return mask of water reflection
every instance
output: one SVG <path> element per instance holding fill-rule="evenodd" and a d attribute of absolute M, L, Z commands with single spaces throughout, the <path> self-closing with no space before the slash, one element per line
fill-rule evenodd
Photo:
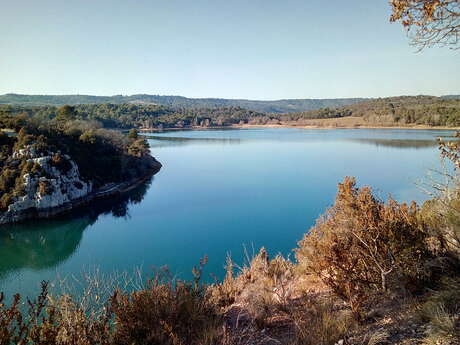
<path fill-rule="evenodd" d="M 147 135 L 143 135 L 148 139 L 150 139 L 162 141 L 166 141 L 187 142 L 192 141 L 196 142 L 197 141 L 209 143 L 209 142 L 213 142 L 220 143 L 220 142 L 227 143 L 240 143 L 242 139 L 228 138 L 210 138 L 188 137 L 181 137 L 165 136 Z"/>
<path fill-rule="evenodd" d="M 182 137 L 161 136 L 151 135 L 144 135 L 147 139 L 154 140 L 153 145 L 155 148 L 177 146 L 182 146 L 192 144 L 206 143 L 207 144 L 219 144 L 217 143 L 226 144 L 241 144 L 242 140 L 233 138 L 216 138 Z"/>
<path fill-rule="evenodd" d="M 371 138 L 353 138 L 348 141 L 356 142 L 364 144 L 368 144 L 379 147 L 387 147 L 400 148 L 405 149 L 403 148 L 408 148 L 412 149 L 413 148 L 417 149 L 422 148 L 428 148 L 435 147 L 439 145 L 436 140 L 422 139 L 393 139 Z"/>
<path fill-rule="evenodd" d="M 240 131 L 178 132 L 151 135 L 160 138 L 150 140 L 153 155 L 166 167 L 155 176 L 155 186 L 144 197 L 145 189 L 132 194 L 130 201 L 108 202 L 103 210 L 87 209 L 82 215 L 62 221 L 41 222 L 22 230 L 0 231 L 0 288 L 10 296 L 17 292 L 34 297 L 41 280 L 55 281 L 57 276 L 79 276 L 82 272 L 96 266 L 106 275 L 114 271 L 130 271 L 134 267 L 145 267 L 144 273 L 151 273 L 150 267 L 170 266 L 171 272 L 186 280 L 192 277 L 189 269 L 205 255 L 210 258 L 206 271 L 223 278 L 225 271 L 222 267 L 229 252 L 237 261 L 244 256 L 242 245 L 246 244 L 255 248 L 263 246 L 273 253 L 290 254 L 297 242 L 334 200 L 337 185 L 345 175 L 356 176 L 360 185 L 370 185 L 385 198 L 389 192 L 398 201 L 425 200 L 426 196 L 416 188 L 413 182 L 423 177 L 428 169 L 439 167 L 439 153 L 436 146 L 436 137 L 450 135 L 451 131 L 380 130 L 346 130 L 260 129 Z M 168 137 L 188 137 L 171 141 Z M 9 233 L 16 237 L 16 243 L 9 237 Z M 14 273 L 5 274 L 9 268 Z M 142 203 L 133 207 L 140 199 Z"/>
<path fill-rule="evenodd" d="M 67 260 L 78 248 L 85 229 L 96 222 L 100 215 L 110 214 L 116 217 L 129 218 L 129 205 L 140 203 L 143 199 L 152 181 L 153 177 L 128 193 L 113 199 L 102 199 L 86 207 L 81 208 L 71 213 L 52 220 L 41 220 L 39 228 L 36 221 L 31 221 L 21 224 L 3 226 L 0 230 L 0 280 L 17 271 L 23 269 L 41 270 L 55 267 Z"/>

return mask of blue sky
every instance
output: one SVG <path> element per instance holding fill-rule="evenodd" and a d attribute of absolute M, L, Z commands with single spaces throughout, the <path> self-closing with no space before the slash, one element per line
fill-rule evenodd
<path fill-rule="evenodd" d="M 142 93 L 199 97 L 243 98 L 256 99 L 366 97 L 425 94 L 460 94 L 460 52 L 437 48 L 415 53 L 400 25 L 389 23 L 390 8 L 386 0 L 319 1 L 299 0 L 181 0 L 59 0 L 0 0 L 0 94 L 12 92 L 34 94 L 82 94 L 105 95 Z"/>

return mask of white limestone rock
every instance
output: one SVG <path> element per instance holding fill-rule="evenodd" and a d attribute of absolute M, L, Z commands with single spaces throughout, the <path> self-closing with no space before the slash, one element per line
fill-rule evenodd
<path fill-rule="evenodd" d="M 59 207 L 67 204 L 73 201 L 84 197 L 93 191 L 93 186 L 91 182 L 85 182 L 80 176 L 77 164 L 67 155 L 63 155 L 63 159 L 67 160 L 70 165 L 69 169 L 63 172 L 50 164 L 52 158 L 55 153 L 49 152 L 47 156 L 43 156 L 39 157 L 35 151 L 31 148 L 25 148 L 14 153 L 14 157 L 18 158 L 23 157 L 30 158 L 27 160 L 40 164 L 45 176 L 33 177 L 28 174 L 23 175 L 25 195 L 20 197 L 13 203 L 9 207 L 3 218 L 14 217 L 20 213 L 30 209 L 43 210 Z M 44 184 L 47 186 L 45 193 L 40 186 Z"/>

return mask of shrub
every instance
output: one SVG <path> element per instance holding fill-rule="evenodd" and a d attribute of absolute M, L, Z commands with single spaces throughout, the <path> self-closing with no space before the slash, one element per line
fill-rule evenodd
<path fill-rule="evenodd" d="M 58 152 L 53 155 L 50 162 L 52 166 L 56 167 L 58 170 L 64 173 L 67 173 L 72 167 L 71 163 L 64 157 Z"/>
<path fill-rule="evenodd" d="M 97 319 L 90 318 L 66 295 L 54 302 L 48 294 L 48 283 L 42 283 L 42 291 L 35 300 L 27 300 L 27 308 L 21 305 L 21 295 L 15 295 L 9 307 L 5 307 L 3 294 L 0 295 L 0 344 L 5 345 L 13 344 L 18 345 L 90 345 L 94 344 L 103 345 L 112 344 L 110 320 L 111 312 L 108 308 L 105 314 Z"/>
<path fill-rule="evenodd" d="M 289 312 L 288 304 L 293 294 L 294 286 L 293 282 L 294 274 L 294 267 L 293 263 L 279 255 L 270 260 L 269 256 L 265 248 L 261 248 L 259 253 L 248 259 L 247 263 L 243 267 L 239 267 L 229 258 L 227 258 L 227 273 L 225 278 L 222 283 L 217 282 L 209 288 L 211 295 L 211 300 L 217 307 L 222 308 L 226 313 L 228 307 L 235 303 L 240 308 L 244 311 L 245 318 L 249 318 L 252 323 L 260 329 L 265 328 L 269 319 L 278 313 L 285 314 Z M 239 272 L 235 275 L 234 268 L 238 268 Z"/>
<path fill-rule="evenodd" d="M 116 327 L 114 344 L 122 345 L 126 344 L 149 345 L 159 344 L 184 345 L 199 345 L 214 344 L 217 337 L 217 330 L 219 323 L 219 317 L 214 305 L 209 300 L 206 286 L 200 284 L 201 272 L 205 261 L 201 262 L 200 268 L 194 270 L 195 278 L 193 282 L 171 281 L 164 282 L 162 277 L 158 275 L 148 282 L 146 289 L 130 293 L 119 293 L 114 296 L 112 306 L 115 316 Z"/>
<path fill-rule="evenodd" d="M 458 174 L 460 167 L 460 142 L 456 139 L 455 141 L 445 142 L 440 141 L 440 150 L 442 158 L 447 158 L 453 164 L 454 170 L 454 175 L 448 171 L 440 172 L 443 182 L 431 181 L 429 186 L 431 190 L 434 190 L 432 199 L 425 202 L 422 208 L 422 215 L 425 221 L 430 224 L 432 231 L 433 238 L 437 241 L 436 248 L 439 252 L 454 259 L 458 265 L 460 261 L 460 182 Z M 456 137 L 460 138 L 460 132 L 456 132 Z"/>
<path fill-rule="evenodd" d="M 146 138 L 141 138 L 133 141 L 128 147 L 128 152 L 129 154 L 137 157 L 141 157 L 149 152 L 149 147 L 148 142 L 144 139 Z"/>
<path fill-rule="evenodd" d="M 138 130 L 134 128 L 132 129 L 130 129 L 128 134 L 128 138 L 131 140 L 137 140 L 139 136 L 138 134 Z"/>
<path fill-rule="evenodd" d="M 426 201 L 421 210 L 421 215 L 423 219 L 430 227 L 432 238 L 432 246 L 434 251 L 440 256 L 445 256 L 457 262 L 457 266 L 460 259 L 460 189 L 457 185 L 453 190 L 447 191 L 443 194 L 431 200 Z"/>
<path fill-rule="evenodd" d="M 147 287 L 130 293 L 117 291 L 107 301 L 99 303 L 98 296 L 86 296 L 78 303 L 69 295 L 60 295 L 56 298 L 48 294 L 48 283 L 43 283 L 41 292 L 36 300 L 27 300 L 27 308 L 22 308 L 20 295 L 15 295 L 10 306 L 6 306 L 4 296 L 0 293 L 0 345 L 14 345 L 124 345 L 129 344 L 144 345 L 195 345 L 216 344 L 223 323 L 209 299 L 206 286 L 199 283 L 205 261 L 202 261 L 200 267 L 194 271 L 195 279 L 191 282 L 173 281 L 169 279 L 165 283 L 159 274 L 149 282 Z M 86 297 L 98 302 L 96 306 L 88 308 Z"/>
<path fill-rule="evenodd" d="M 398 288 L 402 283 L 407 287 L 419 287 L 426 274 L 424 264 L 432 258 L 426 243 L 427 235 L 425 227 L 418 217 L 418 206 L 414 203 L 408 206 L 390 199 L 386 204 L 373 196 L 371 189 L 366 187 L 360 189 L 356 187 L 355 179 L 347 177 L 339 186 L 335 203 L 300 242 L 296 254 L 298 260 L 303 269 L 317 276 L 337 294 L 350 302 L 357 311 L 370 292 Z"/>
<path fill-rule="evenodd" d="M 9 168 L 4 168 L 0 176 L 0 191 L 5 192 L 9 191 L 10 189 L 14 188 L 16 182 L 16 178 L 17 178 L 19 173 L 17 170 Z"/>
<path fill-rule="evenodd" d="M 40 194 L 41 195 L 43 196 L 52 194 L 54 190 L 53 186 L 51 185 L 49 181 L 43 180 L 38 182 L 38 190 Z"/>
<path fill-rule="evenodd" d="M 5 211 L 9 208 L 8 207 L 12 202 L 13 201 L 12 196 L 6 193 L 0 197 L 0 210 Z"/>

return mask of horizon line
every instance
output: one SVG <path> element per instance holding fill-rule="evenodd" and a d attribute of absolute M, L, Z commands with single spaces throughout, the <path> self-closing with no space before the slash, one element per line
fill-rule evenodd
<path fill-rule="evenodd" d="M 402 97 L 435 97 L 439 98 L 453 96 L 460 96 L 460 91 L 457 93 L 444 94 L 439 96 L 427 94 L 404 94 L 388 96 L 381 96 L 365 97 L 361 96 L 355 97 L 343 97 L 321 98 L 290 98 L 268 99 L 235 98 L 215 97 L 191 97 L 179 95 L 169 94 L 138 93 L 130 94 L 97 95 L 93 94 L 78 93 L 48 94 L 33 94 L 10 92 L 4 94 L 0 94 L 0 96 L 38 96 L 36 97 L 45 96 L 52 97 L 75 96 L 102 97 L 106 97 L 110 98 L 117 97 L 152 96 L 163 97 L 179 97 L 189 99 L 208 99 L 227 100 L 242 101 L 265 102 L 287 101 L 306 100 L 334 100 L 357 99 L 376 99 Z"/>

